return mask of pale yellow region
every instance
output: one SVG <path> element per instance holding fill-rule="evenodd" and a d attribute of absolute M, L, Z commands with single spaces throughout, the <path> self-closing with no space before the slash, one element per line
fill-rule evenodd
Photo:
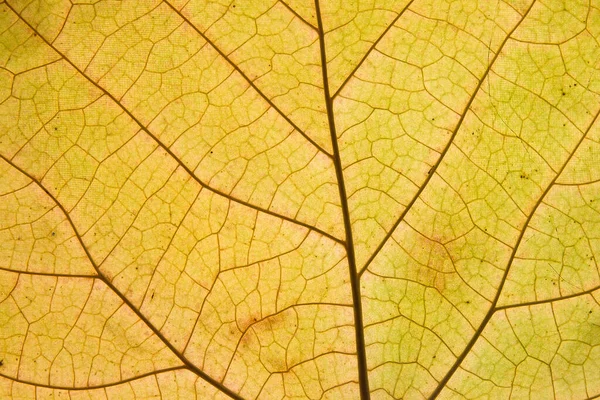
<path fill-rule="evenodd" d="M 504 3 L 505 3 L 514 9 L 519 14 L 522 16 L 530 9 L 530 6 L 534 3 L 530 0 L 505 0 Z"/>
<path fill-rule="evenodd" d="M 78 148 L 76 144 L 86 124 L 83 109 L 59 111 L 21 148 L 13 158 L 13 162 L 21 166 L 34 178 L 41 181 L 48 173 L 50 169 L 54 169 L 57 162 L 61 165 L 57 169 L 62 172 L 72 171 L 75 176 L 82 175 L 83 179 L 90 179 L 97 165 L 97 161 L 82 149 Z M 70 164 L 68 160 L 72 157 L 78 159 L 79 163 Z M 58 193 L 54 189 L 52 193 Z"/>
<path fill-rule="evenodd" d="M 314 1 L 306 0 L 287 0 L 283 1 L 279 0 L 288 6 L 296 13 L 315 29 L 318 29 L 318 24 L 316 10 Z"/>
<path fill-rule="evenodd" d="M 513 114 L 519 114 L 523 124 L 529 119 L 534 126 L 525 125 L 521 129 L 525 128 L 541 130 L 540 128 L 547 129 L 548 121 L 556 118 L 567 119 L 563 122 L 570 126 L 569 121 L 581 131 L 585 131 L 591 123 L 597 110 L 600 96 L 586 87 L 584 82 L 579 82 L 571 76 L 571 72 L 566 66 L 574 68 L 574 73 L 578 74 L 577 65 L 566 64 L 559 46 L 542 44 L 530 44 L 509 40 L 503 50 L 501 57 L 492 69 L 491 79 L 499 79 L 498 96 L 500 101 L 507 103 L 513 103 Z M 556 128 L 549 135 L 557 135 L 553 140 L 559 143 L 552 144 L 552 148 L 556 150 L 561 147 L 566 148 L 567 152 L 571 151 L 579 136 L 568 132 L 570 128 Z M 527 115 L 532 101 L 539 103 L 534 107 L 552 108 L 556 116 L 549 119 L 546 112 L 542 109 L 534 115 Z M 529 98 L 522 107 L 516 108 L 517 102 L 511 98 L 516 96 Z M 540 151 L 552 166 L 551 158 Z M 544 135 L 537 135 L 537 141 L 543 140 Z M 525 137 L 527 141 L 536 139 Z M 498 81 L 491 81 L 492 85 Z M 492 91 L 491 96 L 496 97 Z M 566 138 L 566 132 L 570 137 Z M 512 84 L 515 88 L 511 89 Z"/>
<path fill-rule="evenodd" d="M 373 397 L 378 399 L 378 392 L 386 391 L 395 398 L 409 399 L 414 398 L 426 398 L 428 393 L 436 387 L 437 383 L 443 376 L 445 371 L 451 364 L 454 357 L 450 351 L 440 340 L 436 334 L 407 318 L 399 316 L 369 327 L 366 331 L 367 349 L 367 355 L 370 361 L 377 365 L 370 374 L 369 378 Z"/>
<path fill-rule="evenodd" d="M 430 20 L 407 10 L 366 60 L 335 101 L 336 121 L 340 135 L 340 149 L 345 168 L 358 264 L 362 265 L 377 247 L 411 201 L 439 158 L 477 86 L 477 79 L 486 72 L 490 49 L 472 36 L 445 22 Z"/>
<path fill-rule="evenodd" d="M 280 373 L 272 373 L 258 395 L 257 399 L 283 398 L 312 399 L 355 399 L 359 390 L 356 373 L 356 357 L 350 354 L 328 353 L 298 364 L 287 371 Z"/>
<path fill-rule="evenodd" d="M 212 187 L 242 200 L 316 226 L 339 237 L 343 235 L 337 185 L 332 161 L 320 153 L 297 132 L 249 86 L 248 82 L 228 64 L 188 25 L 183 24 L 167 35 L 152 35 L 151 41 L 156 42 L 149 51 L 141 72 L 122 97 L 121 103 L 144 124 L 149 124 L 149 131 L 170 148 L 178 158 L 201 179 Z M 116 40 L 120 35 L 129 40 L 132 36 L 126 28 L 110 37 Z M 111 93 L 120 96 L 108 82 L 101 81 Z M 150 18 L 166 11 L 161 8 L 143 18 Z M 92 63 L 88 69 L 93 77 L 98 64 Z M 107 52 L 114 46 L 108 42 L 105 46 Z"/>
<path fill-rule="evenodd" d="M 374 0 L 355 2 L 335 0 L 321 2 L 320 8 L 325 38 L 329 86 L 331 93 L 336 93 L 345 80 L 349 78 L 352 72 L 368 54 L 370 49 L 383 33 L 388 26 L 397 18 L 399 13 L 406 7 L 408 1 L 381 0 Z"/>
<path fill-rule="evenodd" d="M 516 189 L 502 185 L 492 174 L 498 174 L 502 168 L 517 167 L 521 164 L 526 168 L 533 163 L 530 159 L 521 160 L 516 157 L 505 158 L 504 154 L 528 154 L 518 139 L 513 140 L 514 145 L 505 150 L 501 145 L 510 141 L 504 141 L 493 131 L 485 129 L 473 115 L 469 114 L 463 123 L 461 132 L 457 136 L 455 142 L 449 149 L 437 172 L 467 207 L 469 220 L 483 232 L 498 241 L 498 251 L 503 252 L 507 250 L 501 243 L 511 246 L 517 239 L 527 215 L 519 209 L 519 205 L 511 195 L 510 189 Z M 519 179 L 524 181 L 522 190 L 528 189 L 526 182 L 530 183 L 534 190 L 540 189 L 525 178 L 525 173 L 521 172 Z M 449 201 L 444 198 L 430 198 L 423 199 L 428 205 L 432 201 Z M 478 146 L 471 152 L 463 151 L 463 147 L 469 150 L 465 143 Z M 451 204 L 447 207 L 459 207 Z M 442 224 L 438 229 L 444 229 Z M 503 265 L 498 267 L 505 269 Z M 420 214 L 415 210 L 416 215 Z M 412 211 L 409 215 L 414 215 Z"/>
<path fill-rule="evenodd" d="M 161 396 L 164 398 L 171 397 L 179 399 L 192 398 L 205 399 L 224 400 L 231 398 L 218 389 L 190 371 L 184 370 L 157 374 L 156 377 L 160 391 L 157 395 Z"/>
<path fill-rule="evenodd" d="M 596 120 L 587 133 L 584 139 L 576 150 L 556 181 L 557 184 L 566 184 L 579 185 L 591 183 L 600 180 L 600 170 L 597 166 L 598 160 L 598 154 L 600 154 L 600 122 Z"/>
<path fill-rule="evenodd" d="M 505 313 L 499 311 L 487 325 L 483 334 L 476 342 L 468 356 L 462 363 L 447 386 L 447 389 L 443 390 L 438 398 L 443 399 L 465 398 L 463 397 L 476 398 L 510 399 L 512 386 L 515 380 L 517 370 L 516 365 L 520 365 L 520 371 L 530 366 L 534 372 L 539 367 L 539 363 L 530 363 L 535 360 L 527 359 L 527 353 L 518 339 L 511 330 L 510 325 Z M 515 396 L 511 398 L 519 398 Z"/>
<path fill-rule="evenodd" d="M 100 162 L 125 142 L 134 132 L 128 134 L 127 117 L 123 118 L 123 112 L 106 97 L 100 97 L 99 91 L 86 81 L 71 67 L 62 61 L 18 75 L 14 81 L 13 97 L 0 106 L 4 115 L 1 122 L 11 124 L 6 130 L 8 146 L 2 148 L 1 152 L 43 185 L 64 207 L 67 211 L 71 210 L 84 194 Z"/>
<path fill-rule="evenodd" d="M 150 132 L 156 132 L 158 138 L 171 148 L 174 154 L 204 182 L 213 188 L 240 200 L 310 224 L 339 237 L 343 236 L 343 226 L 339 222 L 342 218 L 334 166 L 332 160 L 312 146 L 301 134 L 293 129 L 278 112 L 259 96 L 237 72 L 233 72 L 222 60 L 217 59 L 214 51 L 208 48 L 200 52 L 198 58 L 203 64 L 212 65 L 199 79 L 197 92 L 191 93 L 165 107 L 150 125 Z M 157 74 L 158 82 L 165 82 Z"/>
<path fill-rule="evenodd" d="M 161 369 L 177 366 L 180 362 L 171 352 L 134 313 L 105 285 L 98 280 L 79 278 L 61 278 L 44 276 L 24 275 L 11 279 L 11 274 L 3 271 L 2 287 L 3 299 L 0 305 L 0 316 L 3 328 L 0 347 L 4 349 L 3 375 L 38 384 L 72 387 L 109 384 Z"/>
<path fill-rule="evenodd" d="M 166 4 L 162 3 L 150 12 L 121 27 L 105 39 L 85 69 L 85 73 L 95 82 L 116 98 L 121 99 L 139 78 L 149 62 L 149 56 L 156 43 L 170 35 L 177 27 L 184 23 L 180 16 L 172 12 Z"/>
<path fill-rule="evenodd" d="M 600 10 L 596 9 L 589 10 L 588 23 L 588 28 L 569 41 L 560 44 L 560 48 L 566 70 L 577 82 L 595 93 L 600 93 L 600 45 L 597 39 L 600 35 Z"/>
<path fill-rule="evenodd" d="M 332 147 L 325 106 L 319 44 L 317 32 L 292 13 L 289 9 L 279 2 L 247 1 L 242 2 L 190 0 L 180 12 L 196 27 L 202 32 L 214 46 L 225 54 L 258 89 L 285 115 L 291 119 L 306 135 L 327 152 L 331 153 Z"/>
<path fill-rule="evenodd" d="M 459 30 L 470 37 L 469 41 L 476 41 L 488 48 L 490 53 L 494 53 L 503 42 L 508 32 L 522 19 L 521 15 L 528 9 L 530 1 L 526 0 L 500 1 L 443 0 L 414 1 L 409 8 L 413 12 L 450 26 L 455 27 L 454 31 Z M 478 55 L 478 67 L 487 65 L 494 54 L 489 54 L 482 58 Z M 468 62 L 462 64 L 474 68 L 473 64 Z M 464 52 L 460 57 L 469 57 L 468 52 Z M 473 71 L 479 77 L 481 72 Z M 453 46 L 451 40 L 449 45 Z M 453 32 L 452 28 L 448 33 Z M 443 39 L 450 39 L 451 36 Z"/>
<path fill-rule="evenodd" d="M 464 347 L 474 331 L 463 315 L 446 300 L 436 290 L 406 279 L 380 276 L 367 272 L 362 277 L 363 314 L 365 327 L 365 337 L 370 386 L 372 393 L 384 390 L 396 398 L 427 397 L 444 376 Z"/>
<path fill-rule="evenodd" d="M 463 111 L 477 85 L 477 79 L 484 73 L 487 66 L 490 49 L 466 33 L 447 23 L 429 20 L 408 11 L 402 17 L 390 30 L 376 48 L 377 52 L 371 56 L 381 53 L 388 57 L 384 65 L 378 66 L 379 57 L 371 60 L 371 64 L 376 64 L 378 72 L 385 76 L 385 81 L 394 79 L 392 86 L 398 89 L 405 89 L 422 87 L 441 104 L 459 114 Z M 356 78 L 383 80 L 371 70 L 360 68 L 356 74 Z M 413 82 L 407 83 L 402 82 L 408 72 L 398 72 L 405 67 L 413 73 Z M 399 73 L 402 78 L 393 77 L 394 72 Z"/>
<path fill-rule="evenodd" d="M 11 93 L 14 75 L 6 69 L 0 69 L 0 104 L 9 98 Z"/>
<path fill-rule="evenodd" d="M 501 26 L 494 29 L 485 29 L 480 21 L 467 25 L 475 27 L 480 32 L 479 36 L 469 32 L 466 22 L 454 24 L 450 20 L 455 14 L 447 9 L 438 8 L 438 4 L 431 4 L 425 10 L 421 10 L 422 2 L 415 2 L 401 17 L 378 44 L 376 50 L 398 60 L 420 68 L 425 68 L 441 61 L 445 56 L 449 59 L 446 63 L 456 64 L 453 68 L 458 72 L 459 76 L 463 76 L 469 80 L 454 83 L 464 90 L 472 87 L 488 68 L 490 62 L 508 32 L 516 22 L 513 9 L 508 11 L 508 15 L 505 21 L 500 20 Z M 496 5 L 500 8 L 502 3 L 489 3 L 465 1 L 451 2 L 457 6 L 471 8 L 477 6 L 486 7 Z M 474 11 L 478 16 L 486 12 L 485 7 Z M 429 74 L 439 74 L 436 68 L 429 68 Z M 464 18 L 466 14 L 460 12 L 456 14 L 459 18 Z M 432 14 L 439 14 L 437 19 L 431 18 Z M 424 80 L 428 79 L 430 75 L 424 75 Z M 505 11 L 493 10 L 493 13 Z M 479 37 L 490 34 L 490 37 Z M 412 11 L 414 5 L 417 11 Z M 452 107 L 458 106 L 452 103 Z M 447 64 L 444 69 L 448 68 Z"/>
<path fill-rule="evenodd" d="M 587 295 L 552 303 L 499 311 L 494 315 L 473 348 L 449 382 L 446 390 L 442 391 L 440 398 L 453 398 L 457 396 L 515 399 L 528 398 L 589 398 L 600 392 L 600 366 L 597 360 L 600 353 L 600 341 L 598 296 L 596 291 L 593 296 Z"/>
<path fill-rule="evenodd" d="M 74 140 L 81 129 L 82 121 L 77 122 L 77 112 L 61 113 L 62 110 L 81 110 L 100 97 L 100 92 L 91 85 L 64 61 L 58 61 L 42 66 L 35 65 L 29 70 L 12 78 L 12 95 L 0 105 L 0 139 L 2 143 L 0 150 L 5 157 L 12 158 L 35 136 L 40 136 L 22 151 L 32 153 L 33 160 L 16 160 L 17 162 L 27 164 L 40 159 L 41 164 L 36 172 L 49 167 L 48 162 L 66 150 L 70 140 Z M 69 125 L 61 125 L 60 120 L 64 117 Z M 50 139 L 51 134 L 56 139 Z M 38 145 L 36 149 L 31 147 Z"/>
<path fill-rule="evenodd" d="M 600 286 L 600 272 L 598 268 L 600 257 L 600 185 L 595 183 L 583 186 L 554 186 L 537 209 L 529 224 L 513 261 L 499 301 L 499 305 L 507 305 L 539 300 L 546 300 L 579 293 Z"/>
<path fill-rule="evenodd" d="M 102 163 L 96 171 L 94 178 L 85 194 L 70 214 L 78 231 L 82 235 L 82 239 L 94 261 L 99 265 L 108 256 L 113 248 L 125 234 L 146 202 L 165 185 L 177 167 L 177 163 L 151 139 L 140 132 Z"/>
<path fill-rule="evenodd" d="M 314 233 L 307 235 L 293 226 L 282 225 L 279 240 L 280 254 L 249 265 L 240 264 L 235 268 L 226 270 L 222 264 L 220 271 L 212 265 L 201 268 L 197 266 L 185 267 L 196 276 L 205 275 L 205 286 L 210 292 L 199 309 L 200 314 L 185 353 L 188 358 L 218 381 L 224 377 L 240 343 L 251 337 L 255 324 L 261 324 L 282 312 L 291 318 L 296 315 L 294 307 L 304 304 L 326 303 L 347 306 L 352 302 L 347 273 L 348 269 L 342 246 Z M 271 356 L 272 363 L 285 363 L 287 359 L 292 365 L 318 355 L 311 350 L 293 350 L 281 359 L 277 356 Z M 218 243 L 228 240 L 223 235 L 235 228 L 240 232 L 240 226 L 226 226 L 235 222 L 235 214 L 232 220 L 228 220 L 218 237 Z M 258 232 L 274 228 L 272 218 L 259 217 L 256 222 L 269 225 L 253 228 Z M 351 308 L 333 307 L 337 310 L 332 315 L 349 312 L 352 316 Z M 235 374 L 231 378 L 240 384 L 244 381 Z M 222 245 L 221 254 L 227 255 L 227 247 Z M 205 268 L 213 268 L 212 277 Z M 269 332 L 268 324 L 260 328 Z M 343 341 L 354 335 L 349 332 Z M 311 320 L 310 325 L 317 324 L 316 320 Z M 323 333 L 323 338 L 328 337 L 329 333 Z M 323 316 L 323 322 L 330 318 Z M 234 213 L 235 207 L 229 213 Z"/>
<path fill-rule="evenodd" d="M 128 109 L 145 125 L 149 125 L 151 132 L 158 128 L 160 132 L 159 137 L 168 145 L 200 119 L 205 111 L 208 103 L 221 102 L 228 105 L 227 98 L 232 103 L 237 97 L 238 85 L 243 88 L 249 85 L 242 79 L 234 80 L 236 85 L 230 84 L 233 93 L 221 93 L 225 98 L 216 100 L 214 90 L 225 82 L 234 70 L 214 49 L 207 45 L 205 40 L 188 24 L 181 23 L 166 36 L 153 38 L 154 44 L 148 53 L 146 62 L 139 76 L 124 95 L 121 102 Z M 247 113 L 255 114 L 266 108 L 266 104 L 257 101 Z M 186 113 L 187 117 L 182 118 L 180 108 L 183 104 L 191 106 L 191 110 Z M 160 9 L 156 13 L 172 13 L 172 11 Z M 179 116 L 179 123 L 175 122 Z"/>
<path fill-rule="evenodd" d="M 37 34 L 27 27 L 25 23 L 19 19 L 17 15 L 4 4 L 0 4 L 0 25 L 3 29 L 0 33 L 0 42 L 2 45 L 0 53 L 0 65 L 6 69 L 1 71 L 3 78 L 0 84 L 0 89 L 4 95 L 0 99 L 4 100 L 5 96 L 10 95 L 10 85 L 10 81 L 13 77 L 13 74 L 18 74 L 36 67 L 47 64 L 58 59 L 59 57 L 56 52 L 49 48 Z M 5 122 L 1 118 L 0 121 Z"/>
<path fill-rule="evenodd" d="M 165 253 L 152 271 L 152 279 L 143 292 L 145 297 L 141 309 L 178 350 L 184 351 L 204 302 L 219 275 L 230 268 L 239 279 L 239 284 L 250 285 L 242 290 L 236 290 L 232 295 L 252 292 L 255 284 L 253 275 L 257 268 L 264 271 L 261 286 L 263 301 L 257 298 L 249 299 L 249 303 L 239 304 L 240 318 L 255 311 L 257 306 L 254 302 L 261 301 L 260 307 L 269 312 L 275 312 L 276 303 L 269 304 L 278 288 L 280 273 L 273 262 L 257 267 L 255 263 L 277 257 L 294 250 L 306 239 L 306 229 L 263 213 L 259 213 L 203 189 L 180 224 Z M 245 299 L 239 298 L 236 303 L 243 303 Z"/>
<path fill-rule="evenodd" d="M 100 400 L 123 399 L 155 399 L 159 398 L 190 399 L 196 398 L 222 400 L 231 398 L 188 370 L 183 369 L 170 371 L 148 376 L 123 383 L 100 388 L 81 390 L 52 389 L 43 387 L 37 387 L 24 383 L 18 382 L 0 377 L 0 398 L 22 399 L 40 398 L 47 399 L 58 399 L 67 398 L 71 400 Z"/>
<path fill-rule="evenodd" d="M 103 96 L 82 110 L 72 110 L 60 111 L 19 150 L 13 159 L 14 163 L 20 166 L 36 179 L 69 211 L 73 208 L 84 195 L 101 163 L 128 140 L 135 133 L 136 125 L 109 97 Z"/>
<path fill-rule="evenodd" d="M 87 275 L 96 275 L 96 272 L 84 251 L 70 223 L 62 211 L 52 199 L 38 186 L 3 160 L 0 160 L 0 258 L 0 267 L 17 271 Z"/>
<path fill-rule="evenodd" d="M 49 41 L 53 41 L 60 32 L 63 27 L 68 14 L 71 8 L 72 4 L 69 0 L 35 0 L 31 1 L 7 1 L 21 17 L 26 20 L 36 31 L 40 35 Z"/>
<path fill-rule="evenodd" d="M 357 264 L 362 266 L 410 202 L 443 149 L 444 142 L 450 135 L 450 130 L 457 122 L 458 116 L 440 103 L 426 91 L 421 80 L 422 72 L 417 68 L 397 61 L 376 52 L 371 54 L 357 74 L 357 78 L 350 81 L 342 95 L 336 99 L 335 107 L 340 135 L 339 144 L 355 239 Z M 371 83 L 372 77 L 376 77 L 377 81 Z"/>
<path fill-rule="evenodd" d="M 514 38 L 526 42 L 549 43 L 561 43 L 573 38 L 585 29 L 589 11 L 591 8 L 591 2 L 586 0 L 541 0 L 534 3 L 530 12 L 513 35 Z"/>
<path fill-rule="evenodd" d="M 433 233 L 430 238 L 403 221 L 396 229 L 391 239 L 387 242 L 369 268 L 370 272 L 376 275 L 414 282 L 433 289 L 460 312 L 474 327 L 485 317 L 485 308 L 480 305 L 491 302 L 490 295 L 500 275 L 499 271 L 495 271 L 494 265 L 461 264 L 458 270 L 453 261 L 461 256 L 463 237 L 473 240 L 480 239 L 485 236 L 474 231 L 460 235 L 455 243 L 452 238 L 443 239 L 443 232 Z M 452 221 L 448 219 L 444 220 L 444 216 L 427 207 L 423 202 L 418 201 L 414 206 L 418 217 L 409 216 L 408 221 L 423 218 L 414 222 L 418 226 L 429 224 L 452 225 Z M 489 271 L 496 272 L 491 277 L 478 275 Z M 482 294 L 477 291 L 480 287 L 486 291 Z M 494 244 L 493 240 L 488 240 L 486 244 Z"/>
<path fill-rule="evenodd" d="M 254 324 L 241 336 L 223 383 L 245 398 L 254 398 L 263 390 L 263 386 L 274 373 L 285 373 L 292 368 L 295 376 L 301 382 L 289 382 L 284 388 L 291 386 L 295 393 L 302 389 L 301 381 L 309 379 L 320 372 L 319 363 L 323 367 L 320 356 L 326 356 L 333 363 L 326 366 L 326 374 L 331 374 L 339 385 L 356 379 L 356 368 L 351 369 L 354 363 L 348 364 L 349 357 L 345 355 L 355 352 L 353 317 L 352 309 L 348 307 L 343 308 L 330 305 L 311 305 L 290 308 Z M 324 379 L 325 387 L 332 386 Z"/>
<path fill-rule="evenodd" d="M 85 70 L 105 42 L 114 35 L 119 35 L 118 31 L 125 26 L 149 13 L 160 4 L 159 0 L 133 0 L 129 1 L 96 1 L 91 4 L 84 2 L 73 2 L 68 17 L 57 38 L 51 43 L 81 70 Z M 115 52 L 122 50 L 115 47 L 110 51 Z M 147 28 L 141 28 L 142 31 L 148 32 Z M 126 41 L 119 44 L 125 45 Z"/>
<path fill-rule="evenodd" d="M 119 241 L 99 267 L 102 275 L 111 281 L 115 287 L 137 307 L 141 305 L 153 274 L 158 263 L 164 255 L 175 233 L 200 190 L 200 186 L 187 174 L 183 168 L 178 167 L 158 191 L 146 199 L 142 207 L 137 213 L 136 217 Z"/>
<path fill-rule="evenodd" d="M 536 95 L 492 73 L 484 85 L 489 87 L 474 100 L 469 116 L 471 120 L 459 133 L 455 142 L 465 156 L 497 182 L 523 214 L 529 214 L 546 188 L 569 157 L 581 136 L 581 132 L 571 123 L 570 119 Z"/>

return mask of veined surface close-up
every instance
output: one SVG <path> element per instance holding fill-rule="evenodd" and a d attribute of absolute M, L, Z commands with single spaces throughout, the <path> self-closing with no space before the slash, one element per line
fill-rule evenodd
<path fill-rule="evenodd" d="M 600 399 L 600 0 L 0 0 L 0 399 Z"/>

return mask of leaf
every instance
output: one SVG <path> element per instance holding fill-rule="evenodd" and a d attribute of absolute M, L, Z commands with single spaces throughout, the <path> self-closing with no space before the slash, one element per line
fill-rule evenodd
<path fill-rule="evenodd" d="M 467 1 L 179 1 L 127 1 L 9 0 L 0 4 L 0 398 L 124 398 L 347 399 L 491 398 L 580 399 L 600 396 L 600 120 L 600 2 L 545 0 Z"/>

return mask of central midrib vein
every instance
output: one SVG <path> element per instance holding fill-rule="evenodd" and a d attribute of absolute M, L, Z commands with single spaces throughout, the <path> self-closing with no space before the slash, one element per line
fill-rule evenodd
<path fill-rule="evenodd" d="M 324 32 L 320 9 L 319 0 L 315 0 L 315 6 L 318 25 L 318 33 L 323 80 L 325 102 L 330 133 L 333 151 L 333 159 L 339 191 L 340 201 L 342 209 L 345 232 L 345 246 L 349 267 L 349 271 L 353 302 L 356 349 L 357 355 L 359 385 L 360 389 L 361 400 L 370 400 L 370 395 L 363 326 L 363 319 L 360 286 L 360 282 L 355 258 L 353 240 L 350 217 L 343 174 L 343 170 L 338 146 L 333 109 L 333 101 L 329 89 L 326 52 L 325 47 Z"/>

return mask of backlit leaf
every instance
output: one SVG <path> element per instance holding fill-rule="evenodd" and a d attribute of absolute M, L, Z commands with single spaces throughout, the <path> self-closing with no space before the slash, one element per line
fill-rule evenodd
<path fill-rule="evenodd" d="M 198 0 L 138 1 L 0 0 L 0 398 L 135 399 L 139 398 L 292 399 L 583 399 L 600 397 L 600 36 L 600 2 L 572 0 L 402 0 L 284 0 Z"/>

